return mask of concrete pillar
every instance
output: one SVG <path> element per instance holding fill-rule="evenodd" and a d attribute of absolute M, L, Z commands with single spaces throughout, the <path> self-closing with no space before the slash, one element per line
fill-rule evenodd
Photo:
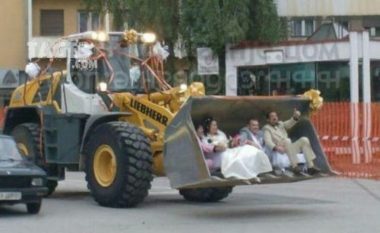
<path fill-rule="evenodd" d="M 350 101 L 351 103 L 350 108 L 351 112 L 350 117 L 352 141 L 351 140 L 352 159 L 352 163 L 356 164 L 360 163 L 360 157 L 359 134 L 359 107 L 358 105 L 359 99 L 358 64 L 358 57 L 359 59 L 358 53 L 359 49 L 358 44 L 358 32 L 350 32 L 349 36 L 350 40 Z"/>
<path fill-rule="evenodd" d="M 363 54 L 362 72 L 363 74 L 363 102 L 366 103 L 370 103 L 371 101 L 371 83 L 370 66 L 369 43 L 369 35 L 368 31 L 364 31 L 362 35 L 363 41 L 362 40 Z"/>
<path fill-rule="evenodd" d="M 372 121 L 371 104 L 371 83 L 370 62 L 370 58 L 369 51 L 370 47 L 369 42 L 369 35 L 368 31 L 364 31 L 362 34 L 363 41 L 362 39 L 363 61 L 362 68 L 363 78 L 362 82 L 363 82 L 362 90 L 363 94 L 363 118 L 362 123 L 363 121 L 363 129 L 364 148 L 365 162 L 372 162 L 372 147 L 371 142 L 369 139 L 372 134 L 372 124 L 371 119 Z"/>
<path fill-rule="evenodd" d="M 350 89 L 350 99 L 351 103 L 358 103 L 359 101 L 359 95 L 358 68 L 358 32 L 350 32 L 349 39 L 350 37 Z"/>

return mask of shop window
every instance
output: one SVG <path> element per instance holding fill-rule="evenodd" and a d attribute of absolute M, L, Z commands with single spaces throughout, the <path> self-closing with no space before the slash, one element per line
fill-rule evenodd
<path fill-rule="evenodd" d="M 349 67 L 348 62 L 322 62 L 317 64 L 317 88 L 321 91 L 321 95 L 325 101 L 350 101 L 350 88 Z"/>
<path fill-rule="evenodd" d="M 301 94 L 310 89 L 315 87 L 315 67 L 314 63 L 298 63 L 300 64 L 295 64 L 277 65 L 271 66 L 270 77 L 270 85 L 271 95 L 294 95 Z"/>
<path fill-rule="evenodd" d="M 373 61 L 375 62 L 371 62 L 371 91 L 372 101 L 376 102 L 380 102 L 380 61 Z"/>
<path fill-rule="evenodd" d="M 238 71 L 238 95 L 260 95 L 264 96 L 271 95 L 294 95 L 301 94 L 310 89 L 315 87 L 316 78 L 315 77 L 315 63 L 301 63 L 299 64 L 273 65 L 266 67 L 241 67 Z"/>
<path fill-rule="evenodd" d="M 238 71 L 238 95 L 246 95 L 265 96 L 270 95 L 269 86 L 269 73 L 268 75 L 269 70 L 268 67 L 241 67 Z"/>

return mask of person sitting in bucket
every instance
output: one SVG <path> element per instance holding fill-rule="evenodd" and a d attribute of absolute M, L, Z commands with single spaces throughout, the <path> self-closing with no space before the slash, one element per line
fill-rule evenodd
<path fill-rule="evenodd" d="M 288 120 L 284 122 L 279 120 L 276 112 L 274 111 L 268 112 L 266 116 L 268 124 L 263 127 L 264 135 L 264 140 L 267 147 L 274 152 L 278 152 L 282 154 L 287 154 L 290 161 L 291 167 L 292 172 L 296 175 L 302 175 L 303 169 L 298 165 L 299 161 L 297 154 L 302 153 L 304 154 L 306 162 L 308 174 L 313 175 L 319 173 L 320 169 L 313 163 L 316 157 L 311 147 L 309 139 L 306 137 L 302 137 L 293 143 L 288 136 L 287 130 L 291 129 L 297 123 L 300 118 L 301 114 L 297 109 L 294 109 L 293 116 Z"/>
<path fill-rule="evenodd" d="M 222 175 L 226 178 L 247 179 L 245 180 L 255 179 L 259 182 L 258 176 L 264 175 L 272 171 L 271 163 L 265 153 L 251 145 L 246 144 L 241 146 L 239 145 L 233 148 L 229 148 L 229 141 L 226 136 L 225 133 L 218 129 L 217 121 L 211 118 L 207 118 L 204 123 L 206 136 L 203 138 L 202 142 L 209 145 L 213 145 L 217 148 L 222 148 L 222 151 L 215 150 L 207 156 L 213 156 L 215 166 L 220 166 Z"/>
<path fill-rule="evenodd" d="M 215 145 L 207 143 L 203 140 L 205 136 L 204 129 L 202 124 L 196 124 L 196 130 L 198 142 L 205 157 L 205 161 L 207 166 L 211 172 L 213 172 L 219 169 L 220 169 L 221 163 L 220 156 L 218 156 L 217 152 L 221 152 L 227 149 L 222 145 Z"/>
<path fill-rule="evenodd" d="M 240 139 L 240 145 L 248 144 L 254 146 L 259 149 L 265 152 L 269 158 L 272 164 L 275 175 L 282 175 L 290 177 L 293 177 L 293 173 L 287 170 L 291 167 L 289 159 L 287 153 L 281 153 L 277 151 L 273 151 L 268 148 L 265 144 L 264 139 L 264 132 L 260 129 L 260 125 L 259 120 L 255 118 L 251 118 L 248 122 L 248 124 L 239 131 Z M 304 165 L 306 161 L 302 153 L 297 153 L 298 160 L 298 164 L 304 171 Z"/>

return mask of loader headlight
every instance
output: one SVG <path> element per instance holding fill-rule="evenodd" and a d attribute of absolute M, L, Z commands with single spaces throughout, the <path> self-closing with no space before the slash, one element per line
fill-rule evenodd
<path fill-rule="evenodd" d="M 187 84 L 181 84 L 179 88 L 180 93 L 181 92 L 185 92 L 186 91 L 188 87 Z"/>
<path fill-rule="evenodd" d="M 33 178 L 31 182 L 31 185 L 34 186 L 42 186 L 43 184 L 43 179 L 41 178 Z"/>
<path fill-rule="evenodd" d="M 98 90 L 101 92 L 106 92 L 108 88 L 108 86 L 106 82 L 100 82 L 98 85 Z"/>
<path fill-rule="evenodd" d="M 141 36 L 141 41 L 145 43 L 154 43 L 156 40 L 156 35 L 153 33 L 143 33 Z"/>
<path fill-rule="evenodd" d="M 106 32 L 100 31 L 98 32 L 92 32 L 91 34 L 91 38 L 94 40 L 101 41 L 99 42 L 104 42 L 108 40 L 108 36 Z"/>
<path fill-rule="evenodd" d="M 98 36 L 98 33 L 96 32 L 91 32 L 91 39 L 96 40 L 97 40 Z"/>
<path fill-rule="evenodd" d="M 107 33 L 100 31 L 102 32 L 98 32 L 98 40 L 102 42 L 107 41 L 108 40 L 108 36 Z"/>

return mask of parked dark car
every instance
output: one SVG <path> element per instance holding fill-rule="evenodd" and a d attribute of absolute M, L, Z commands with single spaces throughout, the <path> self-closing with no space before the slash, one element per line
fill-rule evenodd
<path fill-rule="evenodd" d="M 27 211 L 32 214 L 37 214 L 40 210 L 43 196 L 47 194 L 48 189 L 46 187 L 46 173 L 31 162 L 26 160 L 20 155 L 15 142 L 12 137 L 0 135 L 0 205 L 7 204 L 11 204 L 26 203 Z"/>

